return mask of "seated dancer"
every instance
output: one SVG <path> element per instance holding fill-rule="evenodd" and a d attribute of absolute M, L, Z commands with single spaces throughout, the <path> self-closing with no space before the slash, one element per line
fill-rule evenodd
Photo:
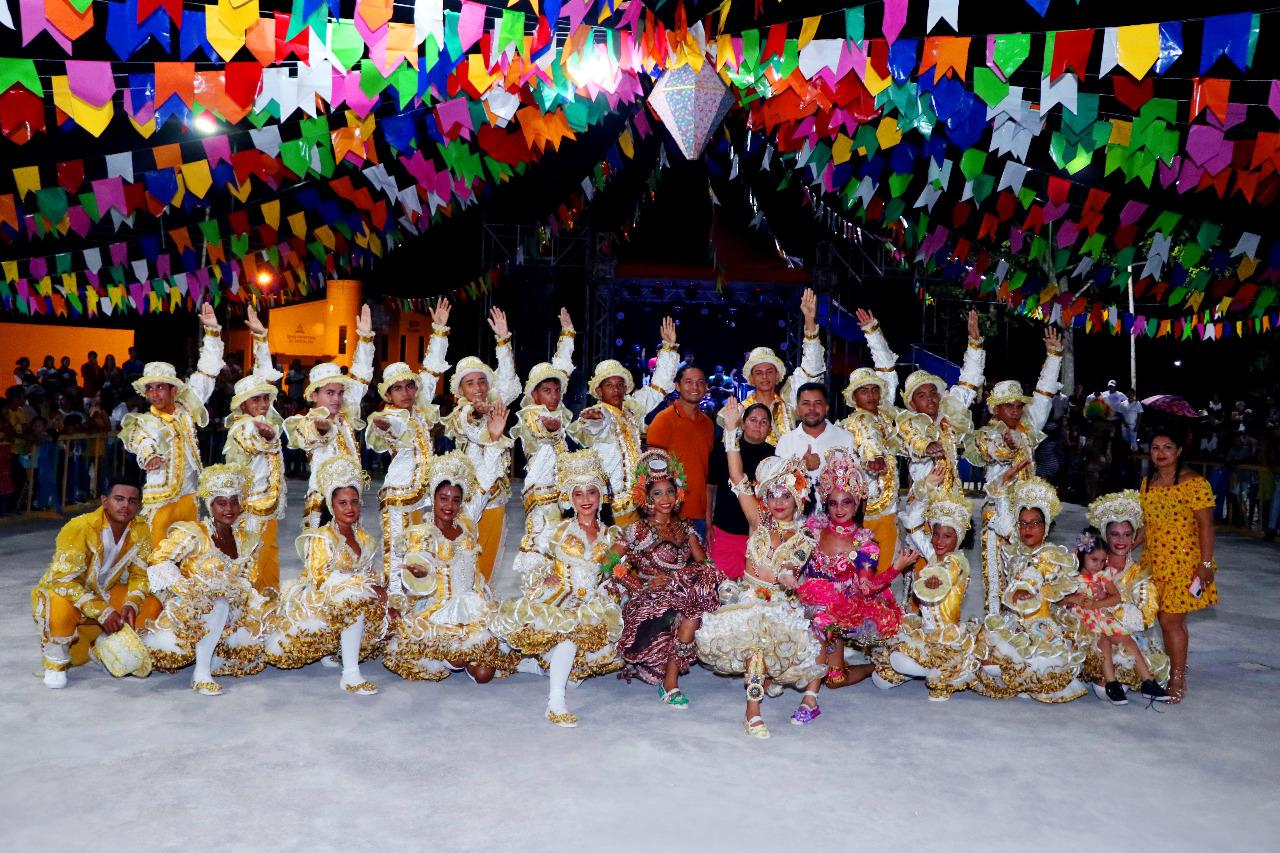
<path fill-rule="evenodd" d="M 922 370 L 917 370 L 907 377 L 903 390 L 903 409 L 897 416 L 898 436 L 909 462 L 910 481 L 913 485 L 924 481 L 935 468 L 939 469 L 940 479 L 936 487 L 948 492 L 961 490 L 958 468 L 959 455 L 972 430 L 972 420 L 969 408 L 982 385 L 985 356 L 976 312 L 971 310 L 968 315 L 968 343 L 957 384 L 949 388 L 941 378 Z"/>
<path fill-rule="evenodd" d="M 521 409 L 517 413 L 513 434 L 521 443 L 526 460 L 526 471 L 522 493 L 525 514 L 525 531 L 515 563 L 516 570 L 523 574 L 542 561 L 535 542 L 547 525 L 554 526 L 560 519 L 556 478 L 556 460 L 559 455 L 568 451 L 566 436 L 573 415 L 561 402 L 573 369 L 572 359 L 575 333 L 568 311 L 562 307 L 560 314 L 561 331 L 556 352 L 552 361 L 538 364 L 531 370 L 525 386 Z"/>
<path fill-rule="evenodd" d="M 763 697 L 780 695 L 784 684 L 805 688 L 805 697 L 790 719 L 796 725 L 806 725 L 821 714 L 814 689 L 825 669 L 817 659 L 822 646 L 810 632 L 805 610 L 789 593 L 796 588 L 799 573 L 816 545 L 813 535 L 797 517 L 810 488 L 801 460 L 785 457 L 767 457 L 757 466 L 754 490 L 744 471 L 737 438 L 743 410 L 734 398 L 724 406 L 724 446 L 727 453 L 731 486 L 750 524 L 745 572 L 739 581 L 724 581 L 719 589 L 721 608 L 704 616 L 696 635 L 699 658 L 721 674 L 743 674 L 747 698 L 743 726 L 749 736 L 768 739 L 770 732 L 760 714 Z"/>
<path fill-rule="evenodd" d="M 880 548 L 880 569 L 886 569 L 896 553 L 898 540 L 898 504 L 899 492 L 897 456 L 903 453 L 895 424 L 900 412 L 892 403 L 897 391 L 898 377 L 896 370 L 897 356 L 889 347 L 877 320 L 871 312 L 858 308 L 857 316 L 873 359 L 874 368 L 858 368 L 850 376 L 844 397 L 852 412 L 837 424 L 852 435 L 854 453 L 860 465 L 874 482 L 870 496 L 863 509 L 863 524 L 872 534 Z"/>
<path fill-rule="evenodd" d="M 201 309 L 200 320 L 204 330 L 196 370 L 185 383 L 177 378 L 174 365 L 164 362 L 150 362 L 145 365 L 142 376 L 133 382 L 134 390 L 147 398 L 151 408 L 145 413 L 130 413 L 121 420 L 120 438 L 125 450 L 135 455 L 146 478 L 142 491 L 142 516 L 149 526 L 153 549 L 164 539 L 171 524 L 178 521 L 195 521 L 197 515 L 196 498 L 201 466 L 196 430 L 208 425 L 208 415 L 205 404 L 215 387 L 216 379 L 223 366 L 223 346 L 220 327 L 211 304 L 206 303 Z"/>
<path fill-rule="evenodd" d="M 463 452 L 456 450 L 433 459 L 428 480 L 431 517 L 407 530 L 403 574 L 404 595 L 389 604 L 399 615 L 394 621 L 383 659 L 384 667 L 406 679 L 438 681 L 464 669 L 476 683 L 486 683 L 496 675 L 503 678 L 515 669 L 520 656 L 511 654 L 489 628 L 497 606 L 483 576 L 478 572 L 479 540 L 476 524 L 464 509 L 479 489 L 471 462 Z"/>
<path fill-rule="evenodd" d="M 361 495 L 369 477 L 351 460 L 341 456 L 327 459 L 316 477 L 332 520 L 318 528 L 304 529 L 295 544 L 303 565 L 301 576 L 285 584 L 276 606 L 271 628 L 265 642 L 266 661 L 279 668 L 298 668 L 333 654 L 342 668 L 340 687 L 349 694 L 370 695 L 377 692 L 376 685 L 361 675 L 360 662 L 378 653 L 387 630 L 387 590 L 374 539 L 360 525 Z"/>
<path fill-rule="evenodd" d="M 953 693 L 966 689 L 978 664 L 973 652 L 979 628 L 976 622 L 961 620 L 961 611 L 970 576 L 968 560 L 957 548 L 971 525 L 971 507 L 965 496 L 932 490 L 924 499 L 909 501 L 902 520 L 913 529 L 912 539 L 924 562 L 910 588 L 912 611 L 904 616 L 898 632 L 874 658 L 876 665 L 874 681 L 877 687 L 890 688 L 913 678 L 925 679 L 930 701 L 947 701 Z"/>
<path fill-rule="evenodd" d="M 741 373 L 753 388 L 743 401 L 744 408 L 759 403 L 768 407 L 771 414 L 772 429 L 767 441 L 775 446 L 779 439 L 794 427 L 797 421 L 797 392 L 802 385 L 822 382 L 826 371 L 825 352 L 819 337 L 819 328 L 816 322 L 817 298 L 811 289 L 806 288 L 802 295 L 800 307 L 804 320 L 804 337 L 801 354 L 801 362 L 790 377 L 786 377 L 786 366 L 770 347 L 756 347 L 749 353 Z"/>
<path fill-rule="evenodd" d="M 337 363 L 328 362 L 315 365 L 311 369 L 303 397 L 313 405 L 307 414 L 293 416 L 285 420 L 285 428 L 291 447 L 306 452 L 310 468 L 303 518 L 305 527 L 319 527 L 325 500 L 316 480 L 316 474 L 325 461 L 336 456 L 344 456 L 359 464 L 361 455 L 356 433 L 366 425 L 360 417 L 360 403 L 366 393 L 373 374 L 374 338 L 370 309 L 366 304 L 357 319 L 356 326 L 358 338 L 349 375 L 345 374 Z"/>
<path fill-rule="evenodd" d="M 286 495 L 282 442 L 283 420 L 274 407 L 282 374 L 273 367 L 265 328 L 250 306 L 247 310 L 247 324 L 252 334 L 254 361 L 252 372 L 235 383 L 228 419 L 224 456 L 228 463 L 244 466 L 252 472 L 253 480 L 245 506 L 244 522 L 261 540 L 258 561 L 252 581 L 255 589 L 269 597 L 275 597 L 279 585 L 278 521 L 286 516 Z"/>
<path fill-rule="evenodd" d="M 520 394 L 520 385 L 515 370 L 510 334 L 505 313 L 496 307 L 490 311 L 489 325 L 494 334 L 498 367 L 496 372 L 478 358 L 471 356 L 461 359 L 455 369 L 450 386 L 457 405 L 444 420 L 445 434 L 471 462 L 477 487 L 468 491 L 464 515 L 477 525 L 480 551 L 478 569 L 485 582 L 489 579 L 502 544 L 502 537 L 505 527 L 505 510 L 510 488 L 512 439 L 504 433 L 509 404 Z"/>
<path fill-rule="evenodd" d="M 985 468 L 986 486 L 989 498 L 982 511 L 982 554 L 988 615 L 998 611 L 1003 590 L 993 583 L 997 575 L 989 569 L 998 558 L 999 550 L 1012 543 L 998 538 L 990 523 L 996 512 L 996 492 L 1035 475 L 1034 452 L 1045 437 L 1043 429 L 1052 411 L 1052 401 L 1059 388 L 1063 346 L 1061 333 L 1051 327 L 1046 330 L 1044 338 L 1047 354 L 1032 398 L 1025 396 L 1019 383 L 1012 380 L 998 382 L 988 395 L 986 405 L 993 418 L 974 435 L 970 456 L 974 463 Z"/>
<path fill-rule="evenodd" d="M 1064 619 L 1075 618 L 1080 632 L 1081 648 L 1088 654 L 1092 651 L 1102 676 L 1103 697 L 1115 706 L 1128 704 L 1124 686 L 1116 677 L 1114 655 L 1117 649 L 1125 654 L 1127 662 L 1140 679 L 1140 688 L 1144 697 L 1154 701 L 1168 701 L 1168 695 L 1156 681 L 1144 655 L 1124 624 L 1125 608 L 1122 595 L 1115 582 L 1116 571 L 1109 567 L 1106 544 L 1097 528 L 1090 526 L 1085 529 L 1076 551 L 1081 589 L 1065 597 L 1059 604 L 1067 612 L 1058 614 Z"/>
<path fill-rule="evenodd" d="M 636 390 L 630 371 L 617 361 L 610 359 L 600 362 L 588 383 L 588 391 L 598 402 L 584 409 L 569 429 L 569 435 L 582 447 L 596 450 L 609 480 L 615 522 L 620 526 L 631 525 L 637 518 L 637 507 L 632 503 L 633 475 L 642 452 L 646 418 L 674 387 L 674 380 L 680 361 L 674 319 L 664 316 L 660 329 L 662 343 L 651 378 L 645 387 Z"/>
<path fill-rule="evenodd" d="M 641 455 L 633 475 L 632 503 L 641 511 L 639 520 L 625 528 L 612 549 L 620 559 L 610 569 L 615 582 L 625 588 L 629 596 L 623 608 L 623 632 L 617 645 L 625 666 L 619 676 L 628 681 L 633 677 L 658 686 L 661 702 L 677 709 L 686 709 L 690 701 L 679 686 L 679 676 L 687 672 L 696 658 L 695 634 L 703 614 L 714 611 L 719 605 L 717 586 L 723 576 L 707 560 L 704 547 L 691 525 L 680 517 L 679 510 L 684 498 L 685 476 L 679 460 L 662 449 L 651 449 Z"/>
<path fill-rule="evenodd" d="M 1012 545 L 1001 550 L 1000 574 L 1002 611 L 986 616 L 975 651 L 983 662 L 969 688 L 983 695 L 1002 699 L 1024 694 L 1044 703 L 1060 703 L 1077 699 L 1086 691 L 1077 678 L 1085 656 L 1079 649 L 1075 628 L 1051 612 L 1051 607 L 1079 588 L 1076 557 L 1065 547 L 1047 542 L 1048 527 L 1060 511 L 1060 502 L 1052 486 L 1036 477 L 1015 484 L 1000 499 L 993 523 L 1000 534 L 1014 540 Z"/>
<path fill-rule="evenodd" d="M 563 453 L 556 460 L 557 503 L 566 519 L 542 528 L 535 544 L 537 561 L 526 559 L 522 597 L 502 602 L 492 628 L 515 650 L 526 656 L 536 656 L 550 679 L 546 718 L 556 726 L 576 727 L 577 717 L 568 711 L 565 701 L 565 684 L 620 669 L 615 646 L 623 628 L 620 608 L 601 584 L 602 565 L 606 574 L 612 569 L 611 548 L 621 532 L 602 519 L 608 480 L 594 451 Z"/>
<path fill-rule="evenodd" d="M 99 508 L 71 519 L 58 534 L 53 558 L 31 595 L 33 615 L 41 634 L 45 686 L 56 689 L 66 687 L 68 669 L 73 663 L 70 652 L 80 635 L 80 626 L 96 622 L 102 630 L 99 639 L 122 633 L 132 645 L 137 639 L 134 631 L 160 612 L 160 602 L 150 595 L 145 571 L 151 552 L 151 534 L 139 513 L 142 505 L 141 490 L 136 483 L 120 481 L 107 485 Z"/>
<path fill-rule="evenodd" d="M 263 668 L 262 641 L 265 600 L 250 584 L 260 541 L 242 520 L 243 504 L 252 486 L 252 473 L 240 466 L 223 464 L 207 467 L 200 476 L 199 493 L 209 516 L 208 520 L 176 522 L 151 556 L 148 577 L 150 587 L 165 605 L 159 617 L 147 623 L 143 638 L 156 668 L 171 672 L 194 663 L 192 687 L 199 695 L 221 695 L 222 689 L 213 679 L 214 675 L 242 676 L 257 673 Z"/>
<path fill-rule="evenodd" d="M 824 643 L 820 660 L 826 667 L 825 685 L 833 689 L 862 681 L 871 675 L 874 667 L 870 663 L 848 667 L 844 658 L 846 639 L 871 649 L 896 634 L 903 615 L 891 591 L 892 582 L 905 567 L 913 564 L 919 555 L 911 549 L 902 553 L 881 572 L 880 550 L 870 530 L 860 525 L 861 515 L 868 493 L 867 479 L 847 453 L 838 449 L 828 452 L 817 488 L 820 508 L 806 524 L 818 543 L 804 568 L 796 596 L 807 607 L 814 632 Z M 809 688 L 816 694 L 818 682 Z"/>
<path fill-rule="evenodd" d="M 1168 683 L 1169 659 L 1157 632 L 1152 630 L 1158 609 L 1158 597 L 1149 567 L 1135 557 L 1137 540 L 1144 523 L 1140 494 L 1135 490 L 1125 490 L 1100 496 L 1088 506 L 1087 521 L 1100 531 L 1106 546 L 1107 564 L 1113 584 L 1122 598 L 1115 608 L 1115 616 L 1126 633 L 1136 641 L 1138 650 L 1151 670 L 1153 680 L 1159 687 Z M 1156 691 L 1144 688 L 1141 674 L 1136 666 L 1137 658 L 1129 648 L 1115 648 L 1114 679 L 1126 688 L 1142 691 L 1143 697 L 1161 700 Z M 1086 659 L 1082 670 L 1083 678 L 1092 683 L 1099 698 L 1105 698 L 1101 655 L 1095 643 L 1086 645 Z"/>
<path fill-rule="evenodd" d="M 398 596 L 402 587 L 400 568 L 404 561 L 405 529 L 420 520 L 421 509 L 427 504 L 427 483 L 433 450 L 432 427 L 440 421 L 438 407 L 432 403 L 441 377 L 447 372 L 449 366 L 446 360 L 451 304 L 442 297 L 432 310 L 432 333 L 421 371 L 416 373 L 404 362 L 391 363 L 384 368 L 377 389 L 386 406 L 370 416 L 366 432 L 366 445 L 375 452 L 392 454 L 378 497 L 383 534 L 383 569 L 389 594 Z"/>

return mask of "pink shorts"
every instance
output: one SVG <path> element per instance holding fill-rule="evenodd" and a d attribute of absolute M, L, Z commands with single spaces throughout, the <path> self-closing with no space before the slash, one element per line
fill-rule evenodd
<path fill-rule="evenodd" d="M 745 571 L 745 553 L 748 541 L 748 536 L 729 533 L 717 527 L 713 527 L 712 541 L 709 550 L 709 556 L 719 570 L 729 579 L 737 579 L 742 577 Z"/>

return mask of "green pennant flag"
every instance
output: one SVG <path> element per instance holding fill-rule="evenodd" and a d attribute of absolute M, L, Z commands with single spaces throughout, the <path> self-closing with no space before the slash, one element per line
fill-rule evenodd
<path fill-rule="evenodd" d="M 863 43 L 865 36 L 865 10 L 861 5 L 853 8 L 847 8 L 844 13 L 846 38 L 858 44 Z"/>
<path fill-rule="evenodd" d="M 1026 33 L 996 35 L 992 60 L 1007 80 L 1030 56 L 1031 42 L 1031 34 Z M 1052 34 L 1050 32 L 1045 50 L 1046 64 L 1052 60 Z M 1048 76 L 1048 64 L 1044 76 Z"/>
<path fill-rule="evenodd" d="M 34 94 L 39 95 L 44 94 L 33 59 L 27 58 L 0 57 L 0 92 L 6 91 L 14 85 L 21 85 Z"/>

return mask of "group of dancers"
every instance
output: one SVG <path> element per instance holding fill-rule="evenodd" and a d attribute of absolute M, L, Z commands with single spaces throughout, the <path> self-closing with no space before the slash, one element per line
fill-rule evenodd
<path fill-rule="evenodd" d="M 433 400 L 448 374 L 449 302 L 441 299 L 432 311 L 433 333 L 422 365 L 387 364 L 375 389 L 385 405 L 362 422 L 359 405 L 373 379 L 374 334 L 367 305 L 356 320 L 358 338 L 349 372 L 332 362 L 313 366 L 305 392 L 311 410 L 283 421 L 274 409 L 278 380 L 262 323 L 250 310 L 254 368 L 234 386 L 224 463 L 201 468 L 196 437 L 223 358 L 221 329 L 210 305 L 199 315 L 204 331 L 196 371 L 184 381 L 169 363 L 151 362 L 135 385 L 152 406 L 122 424 L 122 440 L 145 474 L 145 484 L 113 483 L 98 509 L 69 521 L 31 601 L 41 634 L 46 686 L 65 687 L 67 668 L 91 655 L 117 676 L 192 667 L 192 689 L 210 697 L 224 690 L 215 678 L 318 663 L 340 669 L 339 687 L 354 695 L 377 693 L 361 664 L 379 655 L 386 670 L 409 680 L 439 680 L 462 671 L 479 684 L 525 670 L 550 677 L 545 719 L 560 727 L 578 724 L 565 699 L 566 685 L 611 672 L 656 686 L 662 704 L 689 708 L 679 680 L 698 661 L 722 674 L 744 678 L 744 731 L 768 738 L 760 703 L 790 687 L 803 694 L 789 721 L 804 726 L 820 717 L 819 692 L 871 678 L 882 689 L 920 678 L 934 701 L 967 689 L 990 697 L 1066 702 L 1085 694 L 1088 684 L 1118 703 L 1126 686 L 1163 700 L 1169 662 L 1149 630 L 1157 610 L 1150 574 L 1133 555 L 1143 515 L 1136 491 L 1104 496 L 1089 506 L 1090 530 L 1075 551 L 1047 540 L 1060 506 L 1052 486 L 1034 475 L 1034 452 L 1058 385 L 1062 339 L 1046 333 L 1047 356 L 1033 396 L 1013 381 L 997 382 L 986 399 L 993 419 L 975 432 L 969 410 L 984 382 L 984 350 L 975 314 L 968 318 L 969 345 L 955 386 L 923 370 L 908 375 L 897 407 L 897 360 L 872 314 L 857 312 L 875 367 L 854 370 L 844 394 L 853 412 L 838 425 L 826 423 L 825 359 L 815 323 L 816 299 L 806 290 L 804 359 L 793 378 L 772 349 L 756 348 L 744 369 L 755 389 L 743 403 L 731 399 L 719 414 L 732 494 L 749 524 L 741 575 L 731 579 L 709 559 L 705 542 L 681 511 L 689 484 L 683 461 L 666 449 L 645 445 L 646 419 L 666 398 L 681 371 L 675 323 L 664 318 L 656 369 L 641 387 L 620 362 L 601 361 L 587 383 L 594 401 L 576 417 L 561 403 L 573 366 L 574 326 L 563 309 L 555 356 L 518 381 L 505 314 L 491 310 L 497 367 L 470 356 L 454 365 L 448 388 L 456 400 L 442 427 L 455 449 L 435 454 L 431 431 L 442 419 Z M 526 457 L 524 534 L 511 567 L 522 575 L 521 596 L 498 601 L 488 583 L 501 544 L 516 440 Z M 985 619 L 961 617 L 971 569 L 959 548 L 973 520 L 956 465 L 965 454 L 987 470 L 986 499 L 980 513 Z M 282 443 L 305 450 L 310 462 L 301 535 L 295 540 L 303 572 L 281 583 L 277 540 L 286 502 Z M 378 495 L 380 538 L 360 525 L 368 478 L 360 463 L 360 430 L 369 448 L 392 455 Z M 763 441 L 777 449 L 748 470 L 742 446 Z M 866 653 L 866 664 L 847 664 L 846 645 Z M 899 495 L 900 459 L 911 485 Z M 509 407 L 523 394 L 509 430 Z"/>

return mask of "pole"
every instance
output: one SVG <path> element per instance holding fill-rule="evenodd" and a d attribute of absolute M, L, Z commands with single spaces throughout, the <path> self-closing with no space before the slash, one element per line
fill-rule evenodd
<path fill-rule="evenodd" d="M 1136 336 L 1131 330 L 1129 338 L 1130 392 L 1136 396 L 1137 390 Z M 1128 311 L 1131 319 L 1134 315 L 1135 308 L 1134 299 L 1134 277 L 1138 266 L 1135 262 L 1130 268 L 1130 275 L 1128 279 L 1127 293 L 1128 297 Z"/>

